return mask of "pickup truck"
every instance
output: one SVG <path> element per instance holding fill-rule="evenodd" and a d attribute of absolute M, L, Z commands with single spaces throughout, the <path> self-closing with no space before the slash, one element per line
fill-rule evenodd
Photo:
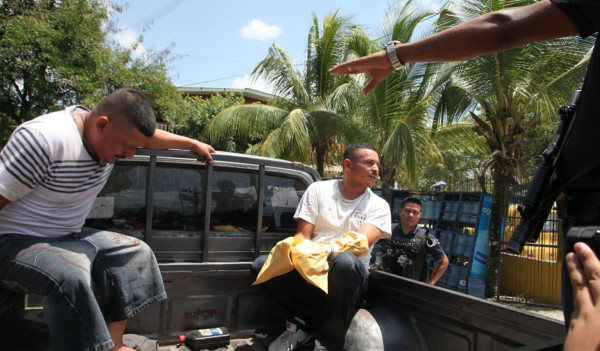
<path fill-rule="evenodd" d="M 151 307 L 129 321 L 126 332 L 159 341 L 161 351 L 187 350 L 186 346 L 179 343 L 179 336 L 193 330 L 224 327 L 230 335 L 230 344 L 218 350 L 266 350 L 268 345 L 284 329 L 284 314 L 274 303 L 264 297 L 259 287 L 253 286 L 249 268 L 254 258 L 267 253 L 279 241 L 295 233 L 294 211 L 305 189 L 312 183 L 321 179 L 313 169 L 300 163 L 268 158 L 221 152 L 214 155 L 214 165 L 199 163 L 195 154 L 177 150 L 155 151 L 139 149 L 133 159 L 119 161 L 89 215 L 85 226 L 112 230 L 145 240 L 155 252 L 169 298 Z M 565 329 L 562 322 L 450 290 L 410 280 L 384 272 L 371 270 L 367 298 L 353 321 L 347 335 L 346 350 L 538 350 L 561 350 Z M 27 295 L 16 299 L 0 299 L 0 350 L 61 350 L 59 345 L 50 346 L 40 296 Z"/>

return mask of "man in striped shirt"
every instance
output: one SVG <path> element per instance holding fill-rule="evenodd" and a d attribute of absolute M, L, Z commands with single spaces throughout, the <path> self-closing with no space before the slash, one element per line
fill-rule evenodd
<path fill-rule="evenodd" d="M 210 153 L 215 151 L 210 145 L 157 129 L 154 112 L 149 102 L 138 92 L 132 89 L 120 89 L 105 97 L 92 111 L 76 106 L 44 115 L 24 123 L 17 128 L 0 154 L 0 286 L 12 291 L 44 295 L 44 313 L 48 323 L 53 346 L 62 350 L 132 350 L 123 345 L 122 338 L 127 320 L 152 304 L 167 298 L 152 250 L 142 241 L 124 235 L 81 227 L 96 197 L 106 182 L 115 162 L 123 158 L 131 158 L 138 147 L 157 149 L 173 148 L 190 150 L 206 158 L 207 162 L 212 163 Z M 92 290 L 99 291 L 102 298 L 97 301 Z"/>

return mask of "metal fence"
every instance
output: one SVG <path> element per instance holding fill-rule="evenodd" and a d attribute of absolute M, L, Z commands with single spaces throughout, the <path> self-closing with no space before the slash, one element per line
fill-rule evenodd
<path fill-rule="evenodd" d="M 562 237 L 559 230 L 560 225 L 555 208 L 553 209 L 544 226 L 539 238 L 536 243 L 527 243 L 520 255 L 516 255 L 505 253 L 501 253 L 501 267 L 498 280 L 497 300 L 504 303 L 519 303 L 547 307 L 555 307 L 561 305 L 560 283 L 561 279 L 561 267 L 564 256 L 562 246 Z M 508 208 L 508 212 L 503 219 L 502 248 L 506 246 L 514 229 L 520 220 L 520 216 L 516 209 L 522 200 L 528 187 L 527 181 L 523 180 L 508 189 L 510 195 L 507 206 L 501 208 Z M 470 181 L 448 182 L 447 191 L 482 191 L 481 186 L 475 179 Z M 491 189 L 492 182 L 490 178 L 485 178 L 485 189 Z"/>
<path fill-rule="evenodd" d="M 561 267 L 563 259 L 563 253 L 561 236 L 559 230 L 559 222 L 555 208 L 553 208 L 536 243 L 526 243 L 521 254 L 517 255 L 501 252 L 501 268 L 498 283 L 498 289 L 497 300 L 504 302 L 513 302 L 544 306 L 561 306 L 560 284 L 561 280 Z M 508 216 L 505 221 L 502 243 L 502 249 L 506 246 L 514 229 L 520 220 L 520 216 L 516 210 L 519 201 L 515 200 L 509 204 Z"/>
<path fill-rule="evenodd" d="M 472 179 L 468 180 L 449 181 L 447 185 L 447 191 L 473 192 L 478 192 L 482 191 L 481 185 L 477 179 Z M 492 182 L 490 177 L 486 177 L 484 180 L 485 189 L 491 189 Z"/>

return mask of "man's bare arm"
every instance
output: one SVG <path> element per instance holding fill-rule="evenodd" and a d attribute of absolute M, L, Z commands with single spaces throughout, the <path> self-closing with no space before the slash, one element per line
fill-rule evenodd
<path fill-rule="evenodd" d="M 438 265 L 429 280 L 425 282 L 432 285 L 436 285 L 435 284 L 444 273 L 448 267 L 449 263 L 448 257 L 445 254 L 444 257 L 438 261 Z"/>
<path fill-rule="evenodd" d="M 397 49 L 397 53 L 407 62 L 457 61 L 506 50 L 531 43 L 579 34 L 578 29 L 566 14 L 550 1 L 546 0 L 531 5 L 492 12 L 483 15 L 418 41 L 402 45 L 402 49 Z"/>
<path fill-rule="evenodd" d="M 381 237 L 382 235 L 382 231 L 378 228 L 376 226 L 369 224 L 362 224 L 360 228 L 356 231 L 366 236 L 368 241 L 369 245 L 370 246 L 374 245 Z"/>
<path fill-rule="evenodd" d="M 210 145 L 190 138 L 174 134 L 160 129 L 156 129 L 154 135 L 148 139 L 143 146 L 146 148 L 159 150 L 162 149 L 178 149 L 189 150 L 198 154 L 199 155 L 204 157 L 209 164 L 213 162 L 211 154 L 216 152 L 214 148 Z"/>
<path fill-rule="evenodd" d="M 356 231 L 366 236 L 370 246 L 377 242 L 381 237 L 382 233 L 378 228 L 370 224 L 364 224 Z M 298 218 L 298 223 L 296 232 L 295 236 L 299 237 L 305 240 L 311 240 L 313 232 L 315 226 L 305 220 Z M 340 234 L 345 234 L 344 232 Z"/>
<path fill-rule="evenodd" d="M 395 48 L 397 56 L 405 63 L 412 62 L 424 62 L 457 61 L 506 50 L 530 43 L 574 35 L 579 33 L 578 29 L 568 16 L 560 9 L 549 1 L 545 0 L 531 5 L 488 13 L 417 41 L 404 44 L 397 44 Z M 369 73 L 373 79 L 364 88 L 365 95 L 387 77 L 392 71 L 392 67 L 385 51 L 380 52 L 343 63 L 331 69 L 330 73 L 343 74 Z"/>
<path fill-rule="evenodd" d="M 298 217 L 297 222 L 298 222 L 297 226 L 297 230 L 295 236 L 300 238 L 304 240 L 311 240 L 315 226 L 309 222 Z"/>

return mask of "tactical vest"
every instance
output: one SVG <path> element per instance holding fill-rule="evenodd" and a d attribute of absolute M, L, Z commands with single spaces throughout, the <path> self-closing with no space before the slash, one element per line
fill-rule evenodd
<path fill-rule="evenodd" d="M 389 271 L 396 274 L 409 278 L 421 281 L 426 280 L 427 268 L 425 264 L 425 260 L 427 255 L 427 247 L 428 231 L 423 228 L 418 228 L 415 234 L 412 238 L 408 238 L 404 235 L 392 237 L 390 245 L 391 252 L 391 256 L 389 260 Z"/>

